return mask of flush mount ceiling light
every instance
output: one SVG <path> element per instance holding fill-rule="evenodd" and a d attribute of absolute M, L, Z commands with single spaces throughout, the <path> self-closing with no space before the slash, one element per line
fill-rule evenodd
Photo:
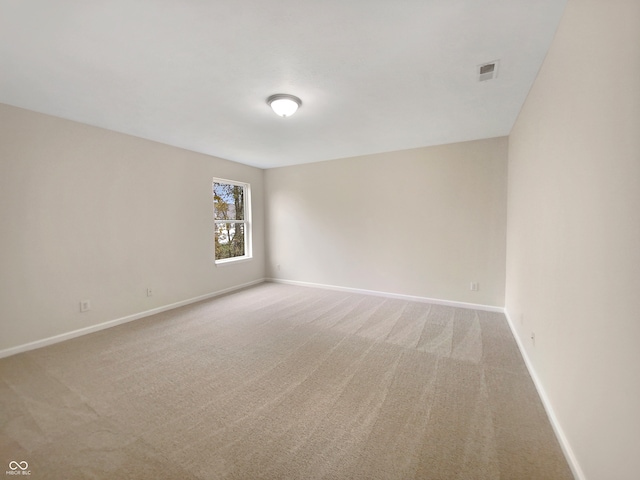
<path fill-rule="evenodd" d="M 287 94 L 274 94 L 267 99 L 267 103 L 273 110 L 276 114 L 282 117 L 288 117 L 294 114 L 301 105 L 302 103 L 298 97 Z"/>

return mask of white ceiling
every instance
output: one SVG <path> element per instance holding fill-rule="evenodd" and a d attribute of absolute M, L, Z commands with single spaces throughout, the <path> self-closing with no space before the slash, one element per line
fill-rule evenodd
<path fill-rule="evenodd" d="M 36 0 L 0 0 L 0 102 L 69 119 L 264 168 L 507 135 L 510 131 L 555 33 L 566 0 Z M 292 118 L 278 118 L 264 102 L 273 93 L 290 93 L 302 98 L 303 106 Z M 477 81 L 477 65 L 500 59 L 497 79 L 481 83 Z"/>

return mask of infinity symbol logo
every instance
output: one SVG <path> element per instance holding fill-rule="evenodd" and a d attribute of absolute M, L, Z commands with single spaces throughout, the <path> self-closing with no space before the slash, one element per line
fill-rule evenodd
<path fill-rule="evenodd" d="M 17 470 L 19 467 L 22 471 L 27 470 L 29 464 L 25 461 L 20 462 L 12 461 L 9 464 L 9 468 L 12 470 Z"/>

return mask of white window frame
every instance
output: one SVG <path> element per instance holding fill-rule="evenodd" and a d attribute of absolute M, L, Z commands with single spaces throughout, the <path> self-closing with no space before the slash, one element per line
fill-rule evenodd
<path fill-rule="evenodd" d="M 251 210 L 251 188 L 249 183 L 241 182 L 217 177 L 213 177 L 211 185 L 211 189 L 213 210 L 213 237 L 214 241 L 213 250 L 213 256 L 215 265 L 226 265 L 246 261 L 252 259 L 252 233 Z M 228 220 L 216 220 L 215 216 L 215 203 L 213 200 L 213 191 L 215 183 L 226 184 L 243 187 L 244 191 L 244 220 L 233 220 L 233 223 L 244 223 L 244 248 L 245 255 L 228 258 L 220 259 L 215 258 L 215 236 L 217 224 L 232 223 Z"/>

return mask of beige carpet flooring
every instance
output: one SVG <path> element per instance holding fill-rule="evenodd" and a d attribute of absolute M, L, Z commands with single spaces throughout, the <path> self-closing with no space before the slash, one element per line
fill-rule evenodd
<path fill-rule="evenodd" d="M 187 306 L 59 344 L 0 360 L 0 462 L 28 462 L 32 479 L 431 479 L 573 479 L 503 315 L 357 294 L 267 283 L 219 298 Z"/>

